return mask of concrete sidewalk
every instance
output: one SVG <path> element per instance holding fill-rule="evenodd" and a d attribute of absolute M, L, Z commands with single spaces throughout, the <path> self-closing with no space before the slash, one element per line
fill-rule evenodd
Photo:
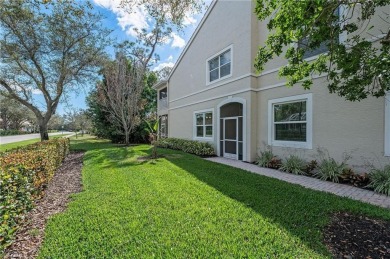
<path fill-rule="evenodd" d="M 331 193 L 339 196 L 346 197 L 356 200 L 368 203 L 385 208 L 390 208 L 390 196 L 383 195 L 367 190 L 347 185 L 334 183 L 320 180 L 315 178 L 281 172 L 277 170 L 259 167 L 256 165 L 236 160 L 229 159 L 221 157 L 206 158 L 206 160 L 212 161 L 218 163 L 227 165 L 245 170 L 254 173 L 278 179 L 287 182 L 297 184 L 310 189 Z"/>

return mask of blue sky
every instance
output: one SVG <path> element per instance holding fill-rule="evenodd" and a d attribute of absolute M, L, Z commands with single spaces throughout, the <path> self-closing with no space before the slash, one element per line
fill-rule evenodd
<path fill-rule="evenodd" d="M 134 40 L 133 28 L 141 28 L 150 29 L 149 21 L 146 13 L 141 6 L 134 9 L 132 13 L 128 13 L 124 9 L 120 7 L 120 0 L 93 0 L 95 11 L 101 13 L 105 17 L 104 22 L 105 26 L 113 30 L 111 35 L 117 42 L 121 42 L 125 40 Z M 187 14 L 185 21 L 186 26 L 184 30 L 180 32 L 176 31 L 172 33 L 170 38 L 164 46 L 161 46 L 156 49 L 156 54 L 160 55 L 160 60 L 152 66 L 152 70 L 157 70 L 167 66 L 173 66 L 199 23 L 204 14 L 205 10 L 203 12 L 196 14 Z M 80 89 L 77 93 L 71 93 L 66 100 L 64 99 L 62 103 L 58 106 L 57 114 L 65 114 L 70 108 L 83 109 L 87 109 L 85 99 L 90 89 L 94 87 L 92 84 L 84 89 Z M 210 4 L 211 0 L 205 0 L 206 6 Z M 107 51 L 113 54 L 113 50 L 109 48 Z M 42 96 L 37 96 L 38 101 Z"/>

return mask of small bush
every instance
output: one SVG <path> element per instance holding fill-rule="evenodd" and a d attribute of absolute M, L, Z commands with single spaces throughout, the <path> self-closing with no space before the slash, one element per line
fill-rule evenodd
<path fill-rule="evenodd" d="M 273 154 L 272 150 L 268 147 L 267 148 L 267 149 L 263 151 L 260 151 L 260 153 L 257 163 L 259 166 L 264 167 L 275 169 L 279 169 L 281 165 L 281 161 L 278 157 Z"/>
<path fill-rule="evenodd" d="M 369 173 L 370 182 L 368 186 L 368 187 L 373 187 L 375 192 L 382 193 L 388 196 L 390 196 L 390 165 L 386 165 L 383 169 L 374 169 Z"/>
<path fill-rule="evenodd" d="M 285 159 L 280 168 L 281 171 L 287 172 L 298 175 L 305 175 L 305 171 L 306 163 L 304 160 L 299 157 L 295 155 L 290 155 L 289 157 Z"/>
<path fill-rule="evenodd" d="M 305 174 L 310 176 L 314 176 L 313 175 L 314 170 L 318 167 L 318 164 L 316 160 L 311 160 L 310 162 L 306 164 L 305 169 Z"/>
<path fill-rule="evenodd" d="M 266 151 L 261 151 L 259 157 L 257 161 L 257 164 L 262 167 L 268 167 L 269 164 L 275 156 L 274 155 L 271 150 L 264 150 Z"/>
<path fill-rule="evenodd" d="M 23 215 L 32 208 L 33 200 L 42 196 L 44 189 L 52 178 L 56 170 L 61 164 L 69 150 L 69 139 L 61 138 L 37 143 L 9 151 L 0 153 L 0 248 L 0 252 L 11 243 L 13 235 L 17 229 L 19 222 L 23 219 Z"/>
<path fill-rule="evenodd" d="M 350 184 L 356 187 L 365 187 L 368 185 L 369 181 L 369 176 L 367 173 L 361 174 L 357 174 L 352 171 L 352 169 L 346 169 L 348 170 L 344 170 L 343 174 L 340 177 L 340 178 L 344 184 L 345 183 Z"/>
<path fill-rule="evenodd" d="M 315 177 L 320 179 L 323 180 L 330 180 L 330 181 L 338 183 L 339 179 L 342 175 L 345 169 L 347 169 L 347 165 L 343 162 L 339 163 L 337 162 L 332 158 L 327 158 L 322 160 L 320 164 L 318 165 L 317 169 L 314 174 Z"/>
<path fill-rule="evenodd" d="M 215 151 L 211 144 L 210 143 L 197 141 L 180 139 L 176 138 L 165 138 L 157 141 L 156 145 L 162 148 L 166 148 L 176 150 L 180 150 L 187 153 L 193 154 L 204 157 L 211 156 L 215 156 Z"/>

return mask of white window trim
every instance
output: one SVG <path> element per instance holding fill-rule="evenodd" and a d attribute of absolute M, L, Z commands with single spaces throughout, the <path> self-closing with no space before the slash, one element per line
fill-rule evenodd
<path fill-rule="evenodd" d="M 210 108 L 212 109 L 207 109 L 195 111 L 193 113 L 193 140 L 206 141 L 212 141 L 214 140 L 215 130 L 215 124 L 214 108 Z M 212 128 L 213 126 L 212 132 L 212 136 L 210 137 L 198 137 L 196 134 L 196 126 L 197 128 L 196 121 L 196 114 L 203 113 L 209 113 L 211 112 L 212 114 Z"/>
<path fill-rule="evenodd" d="M 220 51 L 216 54 L 210 57 L 206 60 L 206 86 L 213 84 L 220 81 L 231 77 L 233 73 L 233 45 L 231 45 Z M 210 82 L 209 63 L 209 61 L 220 55 L 230 49 L 231 57 L 230 64 L 231 62 L 230 69 L 230 74 L 227 75 L 219 78 Z"/>
<path fill-rule="evenodd" d="M 313 113 L 312 108 L 313 110 L 312 99 L 312 93 L 308 93 L 310 94 L 305 94 L 268 100 L 268 145 L 274 146 L 285 147 L 312 149 L 312 140 L 313 124 L 312 126 Z M 286 141 L 282 141 L 274 140 L 274 130 L 273 123 L 274 119 L 273 104 L 284 103 L 299 101 L 300 100 L 306 100 L 306 121 L 307 125 L 306 136 L 306 142 Z"/>
<path fill-rule="evenodd" d="M 390 156 L 390 92 L 387 92 L 386 96 L 385 97 L 385 110 L 384 117 L 385 115 L 384 121 L 385 125 L 384 130 L 384 155 L 386 156 Z"/>

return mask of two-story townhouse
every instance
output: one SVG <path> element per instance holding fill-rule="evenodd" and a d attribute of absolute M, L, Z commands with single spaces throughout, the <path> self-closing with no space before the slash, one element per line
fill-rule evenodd
<path fill-rule="evenodd" d="M 168 78 L 154 86 L 158 91 L 158 109 L 161 136 L 207 141 L 213 144 L 219 156 L 251 162 L 256 160 L 259 151 L 267 145 L 271 146 L 274 153 L 282 157 L 292 152 L 310 160 L 316 155 L 318 147 L 326 149 L 330 156 L 340 160 L 344 152 L 351 153 L 352 157 L 350 164 L 358 168 L 367 161 L 383 164 L 389 162 L 390 150 L 390 104 L 387 98 L 368 98 L 360 102 L 350 102 L 334 94 L 330 94 L 326 86 L 326 75 L 318 76 L 310 90 L 305 90 L 299 85 L 288 88 L 284 79 L 278 76 L 278 69 L 287 62 L 282 58 L 276 58 L 267 64 L 265 70 L 260 74 L 256 74 L 253 64 L 259 45 L 264 43 L 269 32 L 264 21 L 259 21 L 254 14 L 255 3 L 251 1 L 229 1 L 217 0 L 212 3 L 178 59 Z M 318 52 L 308 54 L 307 60 L 315 59 Z M 380 24 L 381 20 L 376 18 L 371 21 Z M 340 35 L 341 41 L 346 35 Z"/>

